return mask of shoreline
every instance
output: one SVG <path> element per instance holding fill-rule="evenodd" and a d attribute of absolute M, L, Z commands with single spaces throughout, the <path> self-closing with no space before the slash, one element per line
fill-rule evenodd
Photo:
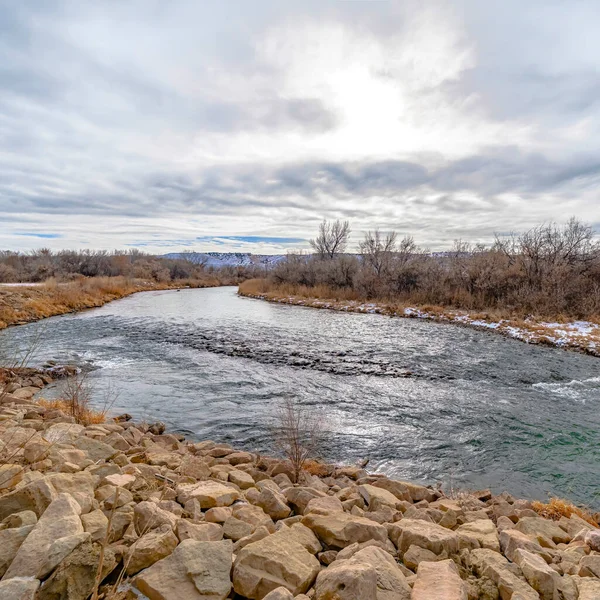
<path fill-rule="evenodd" d="M 113 301 L 127 297 L 140 292 L 215 287 L 222 285 L 217 281 L 185 281 L 178 284 L 164 284 L 139 280 L 129 280 L 119 278 L 92 278 L 76 282 L 49 285 L 45 284 L 4 285 L 0 284 L 0 331 L 6 328 L 35 322 L 51 317 L 65 315 L 103 306 Z"/>
<path fill-rule="evenodd" d="M 377 314 L 391 317 L 420 319 L 466 327 L 498 334 L 511 339 L 534 345 L 542 345 L 581 353 L 600 358 L 600 325 L 586 321 L 573 321 L 565 323 L 554 323 L 538 320 L 503 319 L 493 320 L 478 312 L 474 318 L 466 311 L 448 309 L 432 312 L 415 306 L 402 308 L 381 302 L 363 302 L 351 300 L 325 300 L 301 296 L 287 295 L 280 296 L 275 293 L 256 293 L 244 292 L 238 289 L 238 295 L 245 297 L 274 303 L 305 307 L 363 314 Z"/>
<path fill-rule="evenodd" d="M 5 458 L 0 465 L 0 536 L 4 540 L 0 595 L 19 589 L 19 598 L 87 597 L 97 590 L 112 600 L 134 599 L 140 591 L 151 600 L 187 598 L 228 598 L 233 588 L 238 599 L 329 599 L 328 590 L 341 582 L 351 590 L 363 590 L 361 598 L 373 600 L 392 589 L 398 598 L 435 597 L 441 581 L 458 591 L 454 598 L 538 597 L 541 580 L 558 598 L 593 598 L 600 589 L 600 530 L 587 515 L 561 500 L 545 505 L 486 490 L 445 494 L 442 490 L 369 472 L 360 466 L 307 463 L 296 484 L 293 466 L 284 459 L 259 455 L 209 440 L 190 442 L 182 435 L 167 432 L 163 423 L 134 423 L 127 414 L 84 427 L 59 409 L 44 407 L 31 399 L 34 391 L 70 374 L 59 367 L 52 373 L 42 370 L 0 371 L 0 452 Z M 60 540 L 53 523 L 60 521 Z"/>

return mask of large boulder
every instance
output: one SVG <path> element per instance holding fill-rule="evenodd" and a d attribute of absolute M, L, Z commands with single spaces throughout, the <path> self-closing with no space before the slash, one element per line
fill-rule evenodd
<path fill-rule="evenodd" d="M 86 600 L 92 594 L 100 561 L 101 548 L 99 544 L 93 544 L 89 541 L 77 548 L 61 562 L 49 578 L 43 583 L 36 596 L 36 600 Z M 117 560 L 113 549 L 107 546 L 103 553 L 101 579 L 106 577 L 117 567 Z"/>
<path fill-rule="evenodd" d="M 39 517 L 56 497 L 57 495 L 55 488 L 45 478 L 36 480 L 22 487 L 0 497 L 0 521 L 12 514 L 27 510 L 31 510 Z"/>
<path fill-rule="evenodd" d="M 229 596 L 231 589 L 232 542 L 228 540 L 213 542 L 202 542 L 189 539 L 184 541 L 167 557 L 157 562 L 140 573 L 134 580 L 135 587 L 151 600 L 224 600 Z"/>
<path fill-rule="evenodd" d="M 366 564 L 353 564 L 348 561 L 335 561 L 332 565 L 320 572 L 317 578 L 315 588 L 315 600 L 378 600 L 377 591 L 377 572 L 373 566 Z"/>
<path fill-rule="evenodd" d="M 0 597 L 3 600 L 34 600 L 37 591 L 40 585 L 40 580 L 27 577 L 17 577 L 4 581 L 0 581 Z"/>
<path fill-rule="evenodd" d="M 152 565 L 158 561 L 170 555 L 177 546 L 179 541 L 169 524 L 165 524 L 147 533 L 136 540 L 129 551 L 125 562 L 127 575 L 132 575 Z"/>
<path fill-rule="evenodd" d="M 303 517 L 302 523 L 312 530 L 323 543 L 332 548 L 343 548 L 356 542 L 360 543 L 371 540 L 385 542 L 388 538 L 387 530 L 384 526 L 363 517 L 356 516 L 346 513 L 335 512 L 326 515 L 310 514 Z"/>
<path fill-rule="evenodd" d="M 287 518 L 291 513 L 291 509 L 287 504 L 285 496 L 281 493 L 264 486 L 255 504 L 263 509 L 263 511 L 273 519 L 276 520 Z"/>
<path fill-rule="evenodd" d="M 467 560 L 467 564 L 480 578 L 484 577 L 492 581 L 497 587 L 502 598 L 508 598 L 512 599 L 513 595 L 521 600 L 539 600 L 539 594 L 528 584 L 517 575 L 511 567 L 509 561 L 499 553 L 489 549 L 473 549 L 468 555 Z"/>
<path fill-rule="evenodd" d="M 397 497 L 392 493 L 385 489 L 373 486 L 374 485 L 365 484 L 358 486 L 358 491 L 368 505 L 369 509 L 373 511 L 378 509 L 382 505 L 389 506 L 395 508 L 399 501 Z"/>
<path fill-rule="evenodd" d="M 530 586 L 539 593 L 541 600 L 554 600 L 556 594 L 557 596 L 555 581 L 560 578 L 557 572 L 552 569 L 539 555 L 531 553 L 522 549 L 517 549 L 514 556 L 516 564 L 520 567 L 522 572 Z"/>
<path fill-rule="evenodd" d="M 208 480 L 192 484 L 184 484 L 177 487 L 177 500 L 183 505 L 190 500 L 197 499 L 202 509 L 206 509 L 214 507 L 229 506 L 236 500 L 240 499 L 240 493 L 234 488 L 212 480 Z"/>
<path fill-rule="evenodd" d="M 80 517 L 81 507 L 70 495 L 65 493 L 57 496 L 44 513 L 20 547 L 15 557 L 3 578 L 8 579 L 15 577 L 31 577 L 42 579 L 49 573 L 80 544 L 89 539 L 90 535 L 84 532 Z"/>
<path fill-rule="evenodd" d="M 237 594 L 252 600 L 261 600 L 270 592 L 280 587 L 284 587 L 295 595 L 306 592 L 312 584 L 320 569 L 319 561 L 299 543 L 286 536 L 275 534 L 249 544 L 242 549 L 238 554 L 233 567 L 233 586 Z"/>
<path fill-rule="evenodd" d="M 178 517 L 172 513 L 161 508 L 155 503 L 147 501 L 143 501 L 135 505 L 134 510 L 134 515 L 133 519 L 135 528 L 138 535 L 142 535 L 148 531 L 159 527 L 166 524 L 173 530 L 174 530 L 178 521 Z"/>
<path fill-rule="evenodd" d="M 494 523 L 488 519 L 479 519 L 474 521 L 468 522 L 460 526 L 455 530 L 459 538 L 459 546 L 471 549 L 480 548 L 488 548 L 500 553 L 500 546 L 497 529 Z"/>
<path fill-rule="evenodd" d="M 549 540 L 557 544 L 562 543 L 568 544 L 571 540 L 572 536 L 564 530 L 556 523 L 547 519 L 539 517 L 524 517 L 519 519 L 518 523 L 515 525 L 514 529 L 523 533 L 535 539 L 541 543 L 545 540 Z M 546 544 L 549 546 L 552 544 Z"/>
<path fill-rule="evenodd" d="M 8 529 L 0 531 L 0 578 L 4 575 L 15 557 L 22 544 L 33 528 L 33 525 L 23 526 L 23 527 Z"/>
<path fill-rule="evenodd" d="M 414 584 L 412 594 L 412 600 L 468 600 L 468 592 L 466 586 L 459 576 L 457 567 L 452 560 L 444 560 L 437 562 L 421 562 L 418 567 L 417 578 Z"/>
<path fill-rule="evenodd" d="M 501 532 L 499 538 L 502 551 L 507 558 L 515 563 L 515 554 L 517 549 L 523 549 L 541 556 L 548 563 L 552 563 L 552 557 L 545 549 L 541 547 L 539 543 L 523 533 L 514 529 L 508 529 Z"/>
<path fill-rule="evenodd" d="M 452 531 L 434 523 L 418 519 L 407 519 L 405 518 L 393 524 L 390 528 L 390 538 L 394 543 L 401 555 L 407 551 L 410 546 L 413 545 L 429 550 L 437 555 L 444 553 L 446 557 L 458 553 L 459 545 L 458 535 Z"/>
<path fill-rule="evenodd" d="M 376 596 L 377 600 L 410 600 L 411 596 L 411 590 L 402 571 L 396 562 L 389 553 L 382 549 L 375 546 L 368 546 L 357 552 L 348 560 L 339 562 L 356 566 L 367 565 L 373 568 L 376 573 Z"/>

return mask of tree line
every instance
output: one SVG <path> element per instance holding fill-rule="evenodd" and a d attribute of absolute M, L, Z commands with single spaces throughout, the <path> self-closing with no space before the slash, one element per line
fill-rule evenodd
<path fill-rule="evenodd" d="M 167 259 L 147 254 L 135 249 L 125 252 L 92 251 L 88 250 L 79 251 L 65 250 L 54 252 L 48 249 L 41 249 L 26 253 L 0 251 L 0 283 L 27 282 L 41 282 L 52 278 L 62 281 L 68 281 L 83 277 L 124 277 L 164 283 L 169 281 L 200 280 L 210 277 L 216 277 L 224 284 L 234 284 L 255 274 L 253 269 L 245 267 L 227 267 L 216 270 L 201 264 L 196 264 L 184 259 Z"/>
<path fill-rule="evenodd" d="M 586 318 L 600 316 L 600 243 L 591 226 L 572 217 L 566 224 L 545 223 L 520 234 L 497 236 L 490 246 L 457 241 L 449 252 L 433 253 L 418 247 L 411 235 L 401 238 L 394 232 L 368 231 L 359 245 L 357 254 L 347 253 L 350 230 L 348 221 L 323 222 L 311 244 L 313 255 L 290 254 L 274 268 L 269 279 L 275 285 L 288 284 L 318 289 L 321 297 L 352 293 L 358 298 L 447 306 L 471 310 L 502 309 L 525 316 L 529 314 Z"/>

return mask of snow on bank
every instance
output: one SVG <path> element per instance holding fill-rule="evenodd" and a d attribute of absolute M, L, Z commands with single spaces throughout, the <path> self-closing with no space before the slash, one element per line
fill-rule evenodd
<path fill-rule="evenodd" d="M 243 294 L 247 296 L 279 303 L 342 311 L 422 319 L 456 324 L 495 332 L 517 340 L 532 344 L 541 344 L 584 352 L 600 358 L 600 325 L 586 321 L 575 321 L 562 323 L 539 321 L 532 319 L 519 320 L 513 319 L 494 320 L 471 316 L 467 313 L 461 311 L 445 310 L 441 312 L 431 312 L 415 307 L 408 307 L 401 309 L 378 303 L 363 303 L 355 301 L 330 301 L 290 296 L 280 297 L 273 297 L 266 294 Z"/>

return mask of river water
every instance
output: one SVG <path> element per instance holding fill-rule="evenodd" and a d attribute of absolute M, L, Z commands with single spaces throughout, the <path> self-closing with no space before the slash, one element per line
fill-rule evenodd
<path fill-rule="evenodd" d="M 164 421 L 168 427 L 194 437 L 228 442 L 249 450 L 272 452 L 273 415 L 282 399 L 289 396 L 319 412 L 327 435 L 321 454 L 327 460 L 345 462 L 369 459 L 369 469 L 404 478 L 456 488 L 507 490 L 518 496 L 545 499 L 550 494 L 568 497 L 596 508 L 600 505 L 600 359 L 526 344 L 486 332 L 412 319 L 346 313 L 276 304 L 237 296 L 235 287 L 221 288 L 140 293 L 89 311 L 50 319 L 0 332 L 0 353 L 9 354 L 41 340 L 32 362 L 37 365 L 48 359 L 90 366 L 96 403 L 112 397 L 114 411 L 127 411 L 139 419 Z"/>

